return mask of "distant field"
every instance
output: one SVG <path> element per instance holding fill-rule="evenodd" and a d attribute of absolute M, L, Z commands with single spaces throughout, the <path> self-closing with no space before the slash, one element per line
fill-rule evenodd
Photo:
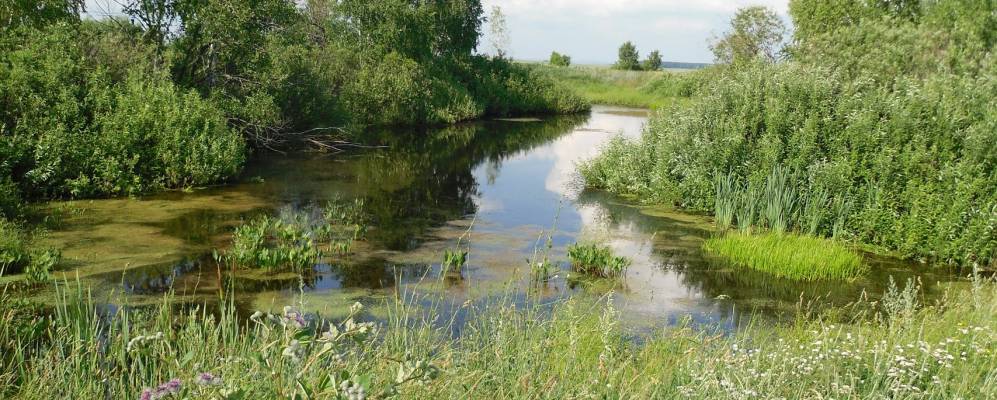
<path fill-rule="evenodd" d="M 572 89 L 592 103 L 647 108 L 661 108 L 686 102 L 701 86 L 702 79 L 698 78 L 704 73 L 689 69 L 668 69 L 660 71 L 626 71 L 613 69 L 607 66 L 589 65 L 581 65 L 566 67 L 556 67 L 540 63 L 527 63 L 533 68 L 542 71 L 556 81 Z"/>

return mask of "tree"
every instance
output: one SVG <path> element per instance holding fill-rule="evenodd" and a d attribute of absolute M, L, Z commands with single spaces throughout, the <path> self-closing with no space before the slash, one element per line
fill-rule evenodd
<path fill-rule="evenodd" d="M 490 32 L 490 43 L 496 57 L 501 58 L 506 58 L 509 54 L 510 39 L 509 36 L 505 16 L 499 6 L 493 6 L 489 18 L 488 17 Z"/>
<path fill-rule="evenodd" d="M 647 55 L 647 58 L 643 62 L 642 68 L 647 71 L 656 71 L 661 69 L 663 62 L 659 50 L 654 50 Z"/>
<path fill-rule="evenodd" d="M 633 43 L 628 41 L 621 45 L 618 51 L 618 60 L 615 66 L 616 69 L 627 70 L 640 70 L 639 54 L 638 51 Z"/>
<path fill-rule="evenodd" d="M 85 5 L 83 0 L 5 0 L 0 3 L 0 33 L 15 26 L 30 26 L 38 28 L 59 21 L 78 22 L 80 13 L 84 11 Z"/>
<path fill-rule="evenodd" d="M 731 21 L 730 30 L 714 40 L 710 47 L 717 63 L 729 64 L 749 61 L 759 58 L 772 63 L 777 60 L 786 30 L 785 25 L 775 12 L 765 7 L 759 6 L 754 6 L 739 9 Z"/>
<path fill-rule="evenodd" d="M 571 65 L 571 57 L 567 55 L 561 54 L 555 51 L 550 56 L 549 64 L 556 66 L 561 66 L 566 67 Z"/>

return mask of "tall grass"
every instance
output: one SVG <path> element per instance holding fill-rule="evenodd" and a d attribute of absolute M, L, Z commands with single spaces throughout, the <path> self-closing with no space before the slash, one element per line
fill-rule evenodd
<path fill-rule="evenodd" d="M 684 104 L 688 99 L 696 94 L 710 72 L 696 71 L 681 72 L 667 71 L 625 71 L 606 67 L 584 66 L 558 67 L 530 63 L 530 67 L 542 72 L 558 83 L 573 90 L 591 103 L 648 108 L 661 108 L 677 104 Z"/>
<path fill-rule="evenodd" d="M 731 233 L 709 239 L 704 244 L 704 249 L 738 266 L 750 268 L 788 279 L 807 281 L 830 279 L 846 279 L 856 277 L 866 270 L 860 255 L 836 241 L 807 236 L 777 233 L 755 234 Z"/>
<path fill-rule="evenodd" d="M 143 395 L 171 394 L 175 398 L 504 398 L 692 398 L 715 399 L 762 398 L 994 398 L 997 394 L 997 286 L 982 283 L 975 290 L 955 292 L 936 306 L 919 307 L 915 286 L 894 290 L 879 303 L 860 301 L 849 307 L 784 326 L 757 324 L 726 336 L 693 329 L 683 323 L 631 342 L 612 305 L 578 298 L 554 303 L 550 309 L 528 304 L 516 309 L 504 301 L 467 304 L 463 324 L 452 314 L 418 308 L 427 298 L 405 295 L 387 300 L 389 315 L 379 322 L 371 322 L 358 304 L 339 318 L 326 318 L 290 307 L 279 313 L 257 313 L 248 320 L 239 318 L 225 301 L 218 312 L 172 306 L 168 295 L 159 306 L 143 309 L 123 307 L 104 315 L 86 293 L 63 293 L 53 313 L 35 317 L 43 337 L 19 334 L 18 312 L 6 307 L 7 297 L 0 304 L 0 397 L 15 399 L 94 398 L 139 398 Z"/>

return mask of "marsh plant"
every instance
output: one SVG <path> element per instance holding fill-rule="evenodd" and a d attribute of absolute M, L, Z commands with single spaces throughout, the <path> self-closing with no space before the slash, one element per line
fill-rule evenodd
<path fill-rule="evenodd" d="M 226 254 L 226 260 L 238 267 L 262 269 L 269 272 L 290 271 L 305 271 L 311 269 L 321 257 L 321 251 L 315 241 L 314 233 L 308 229 L 302 216 L 293 217 L 290 221 L 284 221 L 278 218 L 267 216 L 261 216 L 253 219 L 235 229 L 232 241 L 232 248 Z"/>
<path fill-rule="evenodd" d="M 810 236 L 787 233 L 774 233 L 750 234 L 734 232 L 730 232 L 707 240 L 703 246 L 705 250 L 737 266 L 755 269 L 780 277 L 793 280 L 810 281 L 832 279 L 849 279 L 862 275 L 867 269 L 859 254 L 837 241 Z"/>
<path fill-rule="evenodd" d="M 458 248 L 456 249 L 447 249 L 444 254 L 443 261 L 441 264 L 441 274 L 444 276 L 456 276 L 460 277 L 463 276 L 463 269 L 467 262 L 468 252 Z"/>
<path fill-rule="evenodd" d="M 599 278 L 609 278 L 616 279 L 624 277 L 631 263 L 628 258 L 614 255 L 611 247 L 592 243 L 577 243 L 568 247 L 567 254 L 570 260 L 573 270 L 583 275 Z"/>

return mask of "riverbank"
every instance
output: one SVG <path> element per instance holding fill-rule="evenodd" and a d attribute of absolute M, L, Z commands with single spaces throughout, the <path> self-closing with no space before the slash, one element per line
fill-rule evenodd
<path fill-rule="evenodd" d="M 685 320 L 673 328 L 636 338 L 619 324 L 619 311 L 607 304 L 576 299 L 522 308 L 510 307 L 508 301 L 469 302 L 458 308 L 463 318 L 438 310 L 428 316 L 418 311 L 442 299 L 401 294 L 384 302 L 389 316 L 384 322 L 371 321 L 361 304 L 330 320 L 288 306 L 281 311 L 256 313 L 248 320 L 238 318 L 224 299 L 219 312 L 173 307 L 167 295 L 158 306 L 132 310 L 119 308 L 104 319 L 84 292 L 65 292 L 52 315 L 40 316 L 0 307 L 0 395 L 14 399 L 79 397 L 152 398 L 182 397 L 213 398 L 494 398 L 581 397 L 616 398 L 810 398 L 814 396 L 852 398 L 989 398 L 996 395 L 997 285 L 978 282 L 970 289 L 956 289 L 940 303 L 920 304 L 916 286 L 894 289 L 880 302 L 858 301 L 846 308 L 802 318 L 796 324 L 775 326 L 755 324 L 730 336 L 692 328 L 693 320 Z"/>

